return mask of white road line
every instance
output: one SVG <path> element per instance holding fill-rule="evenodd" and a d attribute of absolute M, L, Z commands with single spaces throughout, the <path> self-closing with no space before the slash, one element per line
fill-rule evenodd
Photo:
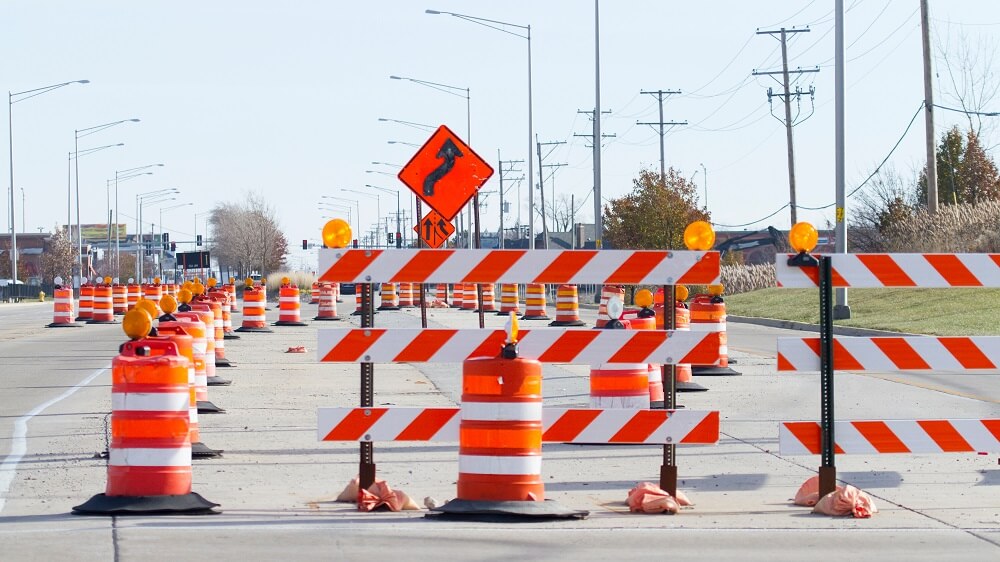
<path fill-rule="evenodd" d="M 26 438 L 28 421 L 51 406 L 71 396 L 81 388 L 86 386 L 97 377 L 109 369 L 110 364 L 96 371 L 75 386 L 67 390 L 60 395 L 41 404 L 25 415 L 15 420 L 11 443 L 11 451 L 0 466 L 0 512 L 2 512 L 5 505 L 7 494 L 16 475 L 17 466 L 27 450 Z"/>

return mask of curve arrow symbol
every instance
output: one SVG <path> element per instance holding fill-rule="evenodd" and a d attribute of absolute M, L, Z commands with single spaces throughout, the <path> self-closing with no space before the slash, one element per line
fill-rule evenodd
<path fill-rule="evenodd" d="M 449 137 L 443 143 L 437 154 L 437 158 L 443 158 L 444 162 L 426 176 L 423 182 L 423 194 L 426 196 L 433 196 L 436 183 L 439 181 L 453 169 L 456 157 L 463 157 L 464 155 Z"/>

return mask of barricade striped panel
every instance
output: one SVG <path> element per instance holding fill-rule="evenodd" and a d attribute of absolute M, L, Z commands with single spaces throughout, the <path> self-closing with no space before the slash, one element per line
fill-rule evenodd
<path fill-rule="evenodd" d="M 561 328 L 543 328 L 519 331 L 518 352 L 520 357 L 534 359 L 545 363 L 600 364 L 607 363 L 716 364 L 719 360 L 719 334 L 682 331 L 585 330 Z M 507 336 L 503 330 L 455 329 L 369 329 L 319 329 L 319 360 L 326 362 L 360 362 L 387 363 L 415 362 L 458 363 L 474 357 L 497 357 Z"/>
<path fill-rule="evenodd" d="M 715 444 L 719 438 L 719 413 L 715 411 L 542 408 L 543 442 L 582 443 Z M 493 416 L 497 418 L 496 412 L 469 412 L 469 404 L 463 404 L 462 408 L 454 407 L 432 408 L 411 407 L 371 408 L 319 408 L 317 438 L 321 441 L 417 441 L 458 442 L 460 418 L 473 416 L 477 419 Z M 512 412 L 500 412 L 506 417 L 511 417 Z"/>
<path fill-rule="evenodd" d="M 837 370 L 891 372 L 895 371 L 938 370 L 954 371 L 980 369 L 994 370 L 1000 368 L 1000 337 L 993 336 L 953 337 L 908 336 L 902 337 L 834 338 L 834 365 Z M 778 371 L 820 371 L 820 341 L 818 337 L 804 338 L 777 338 Z"/>
<path fill-rule="evenodd" d="M 836 454 L 940 453 L 1000 452 L 1000 419 L 952 419 L 948 420 L 887 420 L 845 421 L 835 422 Z M 781 455 L 821 454 L 821 428 L 819 422 L 782 422 L 779 426 L 779 445 Z"/>
<path fill-rule="evenodd" d="M 832 280 L 835 287 L 875 288 L 890 287 L 918 287 L 935 288 L 958 287 L 1000 287 L 1000 254 L 836 254 L 832 256 Z M 788 266 L 787 261 L 790 255 L 777 255 L 776 260 L 776 272 L 778 285 L 782 287 L 797 288 L 818 286 L 818 268 Z"/>
<path fill-rule="evenodd" d="M 524 250 L 441 250 L 419 249 L 365 250 L 320 249 L 321 280 L 344 282 L 418 282 L 427 283 L 450 282 L 483 283 L 602 284 L 609 283 L 632 284 L 717 284 L 719 277 L 719 256 L 718 252 L 602 250 L 570 250 L 535 252 Z"/>

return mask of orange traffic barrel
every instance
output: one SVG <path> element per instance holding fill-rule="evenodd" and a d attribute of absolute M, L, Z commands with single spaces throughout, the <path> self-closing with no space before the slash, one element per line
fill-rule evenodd
<path fill-rule="evenodd" d="M 675 387 L 678 392 L 701 392 L 709 389 L 692 381 L 692 364 L 677 364 L 675 370 Z M 691 316 L 686 304 L 679 299 L 675 304 L 674 310 L 675 330 L 680 331 L 690 331 Z M 655 295 L 656 329 L 664 329 L 665 325 L 664 318 L 663 293 L 661 287 Z M 655 404 L 658 400 L 662 400 L 663 386 L 662 372 L 658 368 L 655 380 L 651 377 L 651 399 Z M 659 396 L 659 398 L 652 397 Z"/>
<path fill-rule="evenodd" d="M 93 308 L 94 286 L 86 281 L 79 287 L 79 314 L 76 319 L 76 321 L 90 321 L 93 317 Z"/>
<path fill-rule="evenodd" d="M 310 300 L 310 304 L 318 304 L 319 300 L 319 281 L 314 281 L 311 287 Z"/>
<path fill-rule="evenodd" d="M 541 284 L 528 284 L 526 287 L 525 312 L 521 319 L 526 320 L 550 320 L 546 313 L 546 306 L 545 285 Z"/>
<path fill-rule="evenodd" d="M 451 308 L 459 309 L 463 308 L 464 294 L 464 284 L 460 283 L 454 283 L 453 286 Z"/>
<path fill-rule="evenodd" d="M 433 510 L 445 515 L 466 518 L 477 515 L 492 516 L 496 514 L 542 518 L 587 516 L 587 512 L 571 511 L 545 499 L 544 482 L 541 475 L 542 451 L 542 370 L 539 361 L 516 358 L 510 359 L 481 357 L 463 361 L 461 416 L 459 432 L 459 472 L 457 482 L 457 498 Z"/>
<path fill-rule="evenodd" d="M 223 368 L 236 367 L 226 358 L 225 347 L 225 330 L 223 314 L 223 303 L 210 296 L 209 298 L 204 298 L 195 303 L 192 303 L 192 309 L 197 310 L 201 310 L 197 305 L 206 306 L 212 314 L 213 326 L 207 331 L 214 336 L 215 355 L 214 366 Z M 229 381 L 224 382 L 217 377 L 216 381 L 209 380 L 209 385 L 217 386 L 218 385 L 229 384 Z M 222 299 L 228 298 L 223 294 Z"/>
<path fill-rule="evenodd" d="M 179 354 L 188 359 L 189 409 L 190 438 L 192 449 L 192 457 L 197 458 L 205 458 L 221 456 L 222 451 L 209 448 L 201 440 L 197 405 L 196 378 L 193 349 L 194 339 L 185 331 L 183 322 L 177 321 L 160 321 L 157 327 L 158 339 L 163 338 L 174 342 L 177 346 Z"/>
<path fill-rule="evenodd" d="M 134 283 L 132 279 L 130 279 L 126 287 L 127 299 L 127 310 L 132 310 L 139 299 L 143 298 L 141 285 Z"/>
<path fill-rule="evenodd" d="M 338 321 L 342 319 L 337 314 L 334 286 L 328 283 L 321 283 L 319 290 L 318 315 L 312 319 L 319 321 Z"/>
<path fill-rule="evenodd" d="M 165 294 L 163 285 L 157 284 L 147 284 L 142 287 L 142 293 L 146 299 L 154 303 L 160 311 L 159 304 L 160 300 Z"/>
<path fill-rule="evenodd" d="M 293 284 L 283 284 L 279 289 L 279 320 L 271 325 L 278 326 L 306 326 L 307 324 L 301 321 L 300 304 L 300 293 L 298 287 Z"/>
<path fill-rule="evenodd" d="M 548 324 L 551 326 L 583 326 L 586 324 L 580 319 L 579 312 L 579 307 L 578 290 L 576 285 L 563 284 L 558 287 L 556 295 L 556 319 Z"/>
<path fill-rule="evenodd" d="M 396 288 L 398 284 L 392 283 L 382 283 L 380 292 L 381 298 L 381 303 L 377 310 L 399 310 L 399 306 L 397 292 Z"/>
<path fill-rule="evenodd" d="M 398 285 L 398 308 L 411 308 L 415 307 L 415 302 L 414 291 L 415 283 L 400 282 Z M 360 292 L 356 287 L 356 298 L 360 303 Z"/>
<path fill-rule="evenodd" d="M 482 295 L 482 311 L 492 313 L 498 312 L 495 302 L 494 284 L 490 283 L 480 284 Z"/>
<path fill-rule="evenodd" d="M 648 409 L 650 405 L 649 382 L 649 364 L 614 363 L 595 365 L 590 369 L 590 408 L 615 408 Z M 620 321 L 625 329 L 632 328 L 632 320 L 627 319 Z M 656 324 L 654 319 L 649 328 L 644 327 L 641 329 L 651 329 Z"/>
<path fill-rule="evenodd" d="M 463 286 L 463 293 L 462 310 L 471 311 L 476 311 L 478 306 L 478 301 L 479 297 L 476 284 L 470 283 L 465 283 Z"/>
<path fill-rule="evenodd" d="M 273 332 L 266 324 L 265 302 L 266 296 L 265 291 L 259 287 L 246 287 L 243 292 L 243 305 L 242 322 L 241 327 L 235 330 L 237 332 L 248 332 L 269 333 Z"/>
<path fill-rule="evenodd" d="M 116 282 L 112 287 L 112 306 L 114 315 L 124 315 L 128 308 L 128 294 L 127 287 Z"/>
<path fill-rule="evenodd" d="M 185 312 L 176 312 L 172 315 L 180 322 L 185 322 L 184 327 L 185 331 L 193 338 L 192 349 L 195 371 L 195 384 L 197 408 L 199 413 L 220 413 L 225 411 L 209 401 L 208 392 L 208 378 L 215 375 L 214 360 L 214 339 L 210 339 L 210 328 L 206 322 L 210 313 L 192 310 Z"/>
<path fill-rule="evenodd" d="M 110 324 L 115 323 L 113 307 L 113 293 L 112 286 L 107 284 L 100 284 L 93 287 L 93 309 L 91 319 L 86 322 L 89 324 Z"/>
<path fill-rule="evenodd" d="M 598 328 L 603 328 L 606 323 L 610 320 L 607 310 L 607 303 L 611 297 L 618 297 L 623 304 L 625 301 L 625 291 L 624 287 L 615 285 L 603 285 L 599 306 L 598 313 L 595 325 Z"/>
<path fill-rule="evenodd" d="M 719 347 L 720 361 L 718 365 L 693 365 L 693 374 L 699 376 L 731 376 L 741 374 L 729 367 L 726 306 L 721 295 L 714 295 L 698 294 L 690 301 L 691 325 L 691 330 L 696 332 L 719 333 Z"/>
<path fill-rule="evenodd" d="M 516 315 L 520 313 L 519 305 L 518 284 L 501 284 L 500 301 L 500 309 L 497 313 L 498 316 L 508 316 L 512 314 Z"/>
<path fill-rule="evenodd" d="M 217 505 L 192 492 L 192 454 L 189 419 L 188 360 L 180 355 L 175 343 L 158 337 L 125 342 L 119 355 L 112 362 L 112 406 L 107 485 L 105 493 L 96 495 L 83 504 L 72 508 L 78 514 L 162 514 L 210 512 Z"/>
<path fill-rule="evenodd" d="M 53 318 L 53 322 L 47 325 L 47 327 L 81 327 L 74 320 L 74 307 L 73 290 L 70 288 L 57 287 L 54 291 L 54 297 L 53 301 L 54 307 Z"/>
<path fill-rule="evenodd" d="M 449 305 L 448 284 L 444 283 L 438 283 L 436 286 L 436 295 L 435 299 L 437 304 L 442 305 Z"/>

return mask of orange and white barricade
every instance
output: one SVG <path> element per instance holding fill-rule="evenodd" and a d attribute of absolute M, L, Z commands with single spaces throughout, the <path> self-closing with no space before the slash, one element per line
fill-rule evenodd
<path fill-rule="evenodd" d="M 157 339 L 144 339 L 125 343 L 120 354 L 112 362 L 112 406 L 107 485 L 106 491 L 73 508 L 75 514 L 206 513 L 217 505 L 192 492 L 192 451 L 190 438 L 189 413 L 188 360 L 180 355 L 174 342 Z"/>
<path fill-rule="evenodd" d="M 89 284 L 89 281 L 85 281 L 79 288 L 79 314 L 75 320 L 87 322 L 93 318 L 93 309 L 94 285 Z"/>
<path fill-rule="evenodd" d="M 53 322 L 47 325 L 47 327 L 77 327 L 81 326 L 74 321 L 74 306 L 73 292 L 72 288 L 57 287 L 54 291 L 54 295 L 53 304 L 54 308 L 53 317 Z"/>
<path fill-rule="evenodd" d="M 323 321 L 337 321 L 342 319 L 337 314 L 335 291 L 333 285 L 328 283 L 321 283 L 319 290 L 319 299 L 317 316 L 312 320 Z"/>
<path fill-rule="evenodd" d="M 518 285 L 505 283 L 501 284 L 500 303 L 500 309 L 496 314 L 502 316 L 508 316 L 512 314 L 516 315 L 520 313 L 519 304 Z"/>
<path fill-rule="evenodd" d="M 548 324 L 551 326 L 582 326 L 586 324 L 580 319 L 579 310 L 578 290 L 576 285 L 563 284 L 558 287 L 556 295 L 556 319 Z"/>
<path fill-rule="evenodd" d="M 377 310 L 399 310 L 398 297 L 396 288 L 398 284 L 392 283 L 383 283 L 381 286 L 381 303 Z"/>
<path fill-rule="evenodd" d="M 537 283 L 532 283 L 527 285 L 526 289 L 525 308 L 525 312 L 521 319 L 528 320 L 550 320 L 546 312 L 546 306 L 545 285 Z"/>

